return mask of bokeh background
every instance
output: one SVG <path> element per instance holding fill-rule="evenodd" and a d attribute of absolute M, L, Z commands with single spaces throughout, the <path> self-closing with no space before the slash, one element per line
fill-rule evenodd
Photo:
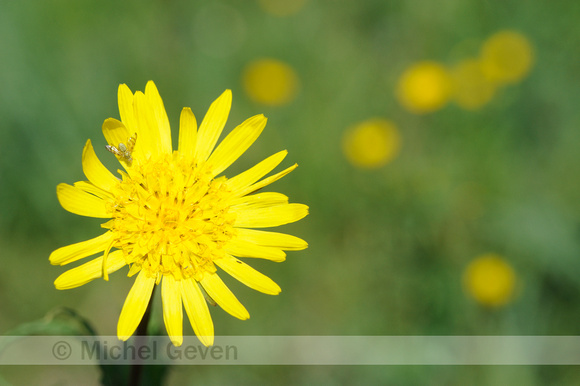
<path fill-rule="evenodd" d="M 453 0 L 381 1 L 281 0 L 231 1 L 0 1 L 0 324 L 0 333 L 8 333 L 62 305 L 76 310 L 103 335 L 114 335 L 121 306 L 132 283 L 122 272 L 70 291 L 55 291 L 52 281 L 66 269 L 49 265 L 48 256 L 55 248 L 98 236 L 100 221 L 70 214 L 59 207 L 55 185 L 82 180 L 81 150 L 89 137 L 104 163 L 116 171 L 116 159 L 105 151 L 100 125 L 108 117 L 118 118 L 116 94 L 119 83 L 127 83 L 132 90 L 143 90 L 148 80 L 154 80 L 164 101 L 176 141 L 179 112 L 188 105 L 200 121 L 212 101 L 228 87 L 233 90 L 233 106 L 225 133 L 250 116 L 263 112 L 270 120 L 261 138 L 225 173 L 232 176 L 279 150 L 288 149 L 286 167 L 297 161 L 300 167 L 272 188 L 310 206 L 309 217 L 282 230 L 308 240 L 308 250 L 289 253 L 285 263 L 251 261 L 253 265 L 283 287 L 280 296 L 266 296 L 225 278 L 252 316 L 243 323 L 217 308 L 212 310 L 217 335 L 579 335 L 580 307 L 580 159 L 579 2 Z M 477 367 L 357 366 L 346 367 L 200 366 L 171 368 L 167 384 L 279 383 L 496 384 L 579 384 L 580 373 L 576 367 L 490 366 Z M 36 367 L 29 369 L 4 367 L 0 377 L 15 384 L 99 384 L 98 368 Z M 153 323 L 162 324 L 157 300 Z M 186 319 L 184 332 L 192 333 Z"/>

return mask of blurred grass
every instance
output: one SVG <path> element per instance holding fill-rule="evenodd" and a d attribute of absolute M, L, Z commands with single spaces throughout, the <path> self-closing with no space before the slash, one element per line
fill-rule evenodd
<path fill-rule="evenodd" d="M 225 279 L 251 313 L 250 321 L 240 322 L 219 309 L 212 310 L 217 335 L 380 335 L 461 334 L 578 335 L 580 311 L 580 151 L 579 72 L 580 2 L 467 1 L 359 2 L 309 1 L 297 15 L 281 18 L 266 14 L 256 2 L 152 1 L 142 2 L 84 1 L 0 2 L 0 259 L 0 332 L 37 318 L 58 305 L 73 307 L 93 322 L 101 334 L 114 334 L 120 309 L 131 283 L 120 271 L 107 283 L 100 280 L 72 291 L 55 291 L 52 282 L 64 269 L 48 265 L 48 256 L 53 249 L 98 235 L 100 222 L 66 213 L 56 200 L 55 185 L 84 179 L 80 161 L 83 143 L 90 137 L 100 158 L 115 171 L 115 160 L 106 153 L 100 127 L 104 118 L 117 117 L 116 94 L 118 83 L 127 83 L 133 91 L 143 89 L 147 80 L 154 79 L 163 97 L 176 140 L 179 111 L 189 105 L 200 120 L 211 102 L 226 88 L 232 88 L 235 99 L 226 131 L 253 114 L 263 113 L 270 119 L 262 137 L 225 175 L 234 175 L 276 151 L 289 149 L 285 166 L 298 161 L 300 168 L 275 184 L 275 190 L 311 207 L 310 217 L 283 229 L 310 242 L 308 250 L 290 254 L 285 263 L 255 262 L 254 266 L 278 282 L 284 291 L 277 297 L 265 296 Z M 433 113 L 419 116 L 406 112 L 394 98 L 399 75 L 414 62 L 433 59 L 449 65 L 476 54 L 483 41 L 500 29 L 520 30 L 533 44 L 537 59 L 527 79 L 501 90 L 490 103 L 474 113 L 452 105 Z M 246 383 L 288 379 L 287 383 L 318 382 L 343 384 L 353 382 L 427 383 L 434 384 L 481 381 L 490 384 L 523 379 L 525 384 L 579 383 L 580 373 L 565 367 L 355 368 L 202 367 L 174 370 L 174 380 L 220 384 L 234 379 Z M 376 115 L 396 122 L 403 140 L 400 157 L 377 171 L 361 171 L 348 164 L 341 151 L 341 136 L 350 125 Z M 503 309 L 487 310 L 463 293 L 461 277 L 470 259 L 487 252 L 499 253 L 513 266 L 520 281 L 517 298 Z M 285 107 L 267 107 L 251 101 L 242 89 L 243 66 L 261 56 L 283 60 L 296 70 L 301 86 L 297 98 Z"/>

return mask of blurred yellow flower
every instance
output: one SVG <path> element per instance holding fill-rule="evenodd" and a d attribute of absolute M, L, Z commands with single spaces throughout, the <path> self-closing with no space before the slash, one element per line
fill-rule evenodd
<path fill-rule="evenodd" d="M 282 17 L 287 16 L 293 15 L 297 13 L 302 9 L 306 2 L 306 0 L 259 0 L 260 5 L 264 11 L 273 15 Z"/>
<path fill-rule="evenodd" d="M 249 97 L 255 101 L 267 105 L 278 106 L 286 104 L 292 101 L 295 97 L 298 90 L 299 82 L 298 77 L 293 69 L 287 64 L 281 61 L 274 59 L 266 58 L 254 61 L 247 65 L 243 73 L 243 82 L 244 88 Z"/>
<path fill-rule="evenodd" d="M 481 64 L 478 60 L 472 59 L 466 59 L 457 64 L 452 70 L 453 88 L 453 100 L 461 107 L 468 110 L 475 110 L 480 108 L 491 100 L 495 93 L 496 88 L 496 84 L 490 81 L 483 72 Z"/>
<path fill-rule="evenodd" d="M 148 82 L 144 92 L 137 91 L 134 95 L 124 83 L 118 89 L 118 99 L 121 121 L 109 117 L 103 124 L 103 133 L 108 143 L 107 149 L 116 155 L 125 171 L 119 171 L 121 179 L 111 173 L 98 159 L 89 139 L 82 154 L 82 166 L 88 181 L 57 185 L 57 196 L 63 208 L 78 215 L 111 219 L 100 226 L 107 231 L 95 238 L 57 249 L 49 257 L 53 265 L 65 265 L 96 254 L 101 255 L 88 262 L 64 272 L 54 281 L 57 289 L 75 288 L 101 277 L 108 281 L 108 275 L 128 265 L 129 276 L 138 275 L 125 301 L 118 323 L 118 338 L 126 341 L 136 330 L 147 309 L 155 285 L 160 284 L 164 323 L 174 345 L 182 344 L 183 307 L 188 316 L 194 331 L 205 345 L 213 344 L 214 330 L 204 293 L 230 314 L 242 320 L 249 318 L 249 313 L 219 277 L 217 267 L 249 287 L 267 294 L 279 294 L 280 286 L 234 256 L 260 258 L 279 262 L 285 259 L 285 250 L 299 250 L 308 247 L 305 241 L 287 234 L 251 229 L 272 227 L 297 221 L 308 214 L 307 205 L 290 203 L 284 194 L 269 192 L 254 193 L 295 169 L 297 164 L 264 179 L 286 156 L 286 151 L 278 152 L 244 172 L 229 179 L 221 174 L 260 136 L 267 120 L 262 114 L 251 117 L 238 126 L 216 146 L 229 114 L 232 97 L 228 89 L 211 105 L 199 128 L 191 109 L 185 108 L 181 111 L 178 150 L 174 151 L 168 118 L 161 98 L 153 82 Z"/>
<path fill-rule="evenodd" d="M 401 139 L 398 131 L 393 123 L 387 120 L 379 118 L 373 118 L 360 123 L 347 130 L 343 138 L 343 151 L 349 161 L 357 167 L 370 169 L 381 167 L 396 157 L 400 151 Z"/>
<path fill-rule="evenodd" d="M 428 61 L 424 61 L 416 64 L 407 69 L 402 75 L 399 81 L 397 93 L 397 97 L 402 105 L 411 112 L 420 114 L 435 111 L 446 105 L 450 96 L 452 83 L 449 74 L 445 67 L 436 62 Z"/>
<path fill-rule="evenodd" d="M 465 270 L 463 280 L 466 291 L 480 303 L 486 306 L 495 307 L 504 305 L 513 299 L 516 282 L 516 276 L 512 267 L 499 255 L 490 253 L 482 255 L 473 260 Z"/>
<path fill-rule="evenodd" d="M 500 83 L 513 83 L 518 81 L 525 77 L 529 72 L 533 64 L 534 56 L 532 45 L 525 36 L 520 33 L 513 31 L 505 30 L 497 33 L 490 37 L 484 44 L 481 51 L 481 59 L 483 72 L 490 80 Z"/>

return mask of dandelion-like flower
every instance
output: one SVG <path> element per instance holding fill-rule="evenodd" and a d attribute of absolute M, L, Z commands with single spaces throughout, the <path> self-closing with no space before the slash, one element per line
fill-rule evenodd
<path fill-rule="evenodd" d="M 534 62 L 534 51 L 531 42 L 522 34 L 516 31 L 504 30 L 491 36 L 482 46 L 481 55 L 482 70 L 489 80 L 501 84 L 515 83 L 523 79 L 530 71 Z"/>
<path fill-rule="evenodd" d="M 421 114 L 437 111 L 446 105 L 452 92 L 452 82 L 448 71 L 442 64 L 432 61 L 423 61 L 417 63 L 406 69 L 400 78 L 396 95 L 403 107 L 412 113 Z"/>
<path fill-rule="evenodd" d="M 295 98 L 299 88 L 299 80 L 298 76 L 292 67 L 285 63 L 279 60 L 268 58 L 254 60 L 246 66 L 243 73 L 243 83 L 245 91 L 251 99 L 259 103 L 272 106 L 280 106 L 288 104 Z"/>
<path fill-rule="evenodd" d="M 288 197 L 279 193 L 257 191 L 296 169 L 296 164 L 278 173 L 265 178 L 286 156 L 286 151 L 278 152 L 242 173 L 229 179 L 219 175 L 248 149 L 261 133 L 267 120 L 262 114 L 251 117 L 238 126 L 214 149 L 228 117 L 231 105 L 231 91 L 227 90 L 211 105 L 198 130 L 195 117 L 189 107 L 181 110 L 178 151 L 173 151 L 169 122 L 162 100 L 154 83 L 149 81 L 144 92 L 137 91 L 134 95 L 124 83 L 119 87 L 118 98 L 121 121 L 109 117 L 103 124 L 103 133 L 108 143 L 107 149 L 116 155 L 125 170 L 118 170 L 119 179 L 98 160 L 90 140 L 85 145 L 82 156 L 82 166 L 88 181 L 57 185 L 57 196 L 63 208 L 78 215 L 111 219 L 101 225 L 105 233 L 95 238 L 55 250 L 49 258 L 53 265 L 65 265 L 96 254 L 101 255 L 60 275 L 55 282 L 56 289 L 76 288 L 102 276 L 107 281 L 109 275 L 128 264 L 128 276 L 137 276 L 123 306 L 118 323 L 118 338 L 126 341 L 135 331 L 147 308 L 155 285 L 161 284 L 163 316 L 168 335 L 176 346 L 183 342 L 183 309 L 185 309 L 195 333 L 205 345 L 213 344 L 214 330 L 206 299 L 216 303 L 233 316 L 243 320 L 249 318 L 249 313 L 218 276 L 218 268 L 253 289 L 274 295 L 282 291 L 275 282 L 237 258 L 260 258 L 278 262 L 285 260 L 285 250 L 300 250 L 308 247 L 306 242 L 294 236 L 252 228 L 268 228 L 298 221 L 309 213 L 307 205 L 288 202 Z"/>
<path fill-rule="evenodd" d="M 401 138 L 397 128 L 392 122 L 381 118 L 372 118 L 359 123 L 348 129 L 343 138 L 343 151 L 348 160 L 355 166 L 365 169 L 371 169 L 378 168 L 386 164 L 396 157 L 400 150 Z"/>
<path fill-rule="evenodd" d="M 471 262 L 465 270 L 463 279 L 465 288 L 468 293 L 481 304 L 490 307 L 499 307 L 506 304 L 513 299 L 516 291 L 517 279 L 516 274 L 511 265 L 500 256 L 492 253 L 489 253 L 478 257 Z"/>
<path fill-rule="evenodd" d="M 473 59 L 465 59 L 458 63 L 452 71 L 452 75 L 454 83 L 453 92 L 453 97 L 456 103 L 461 107 L 468 110 L 476 110 L 482 107 L 492 99 L 498 87 L 498 84 L 488 79 L 483 71 L 481 61 Z"/>

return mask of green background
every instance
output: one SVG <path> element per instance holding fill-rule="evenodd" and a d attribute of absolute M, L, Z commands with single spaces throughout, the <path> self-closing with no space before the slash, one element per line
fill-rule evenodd
<path fill-rule="evenodd" d="M 91 321 L 101 335 L 114 335 L 121 306 L 133 281 L 120 273 L 73 290 L 56 291 L 52 283 L 66 269 L 49 265 L 48 256 L 54 249 L 99 235 L 101 221 L 73 215 L 59 207 L 55 185 L 82 180 L 81 150 L 89 137 L 103 162 L 115 171 L 117 161 L 105 151 L 100 125 L 108 117 L 118 118 L 116 94 L 119 83 L 127 83 L 132 90 L 143 90 L 148 79 L 155 82 L 163 98 L 176 139 L 180 110 L 189 105 L 200 122 L 210 103 L 228 87 L 233 90 L 233 106 L 225 132 L 252 115 L 263 113 L 270 119 L 262 137 L 225 174 L 229 177 L 281 149 L 290 151 L 282 166 L 297 162 L 301 167 L 270 187 L 311 208 L 308 218 L 280 229 L 308 240 L 308 250 L 289 253 L 286 263 L 250 262 L 282 287 L 280 296 L 267 296 L 225 279 L 252 316 L 242 323 L 218 308 L 211 309 L 217 335 L 578 335 L 580 311 L 580 84 L 579 80 L 580 6 L 579 2 L 446 0 L 442 1 L 308 1 L 300 13 L 282 19 L 265 13 L 255 1 L 0 1 L 0 333 L 6 333 L 24 323 L 39 319 L 55 307 L 67 305 Z M 475 113 L 450 105 L 435 113 L 418 116 L 405 111 L 394 98 L 398 78 L 405 68 L 420 60 L 436 60 L 448 65 L 477 54 L 483 40 L 504 28 L 522 32 L 534 46 L 536 61 L 529 76 L 516 85 L 503 88 L 488 105 Z M 487 384 L 564 384 L 580 382 L 580 371 L 575 367 L 491 366 L 473 367 L 399 366 L 301 367 L 249 366 L 196 366 L 171 369 L 167 383 L 216 384 L 292 383 Z M 361 171 L 348 164 L 341 151 L 342 134 L 352 124 L 376 116 L 391 119 L 399 128 L 403 142 L 400 156 L 387 166 L 374 171 Z M 499 253 L 513 266 L 519 279 L 517 298 L 502 309 L 485 309 L 464 293 L 461 280 L 464 269 L 473 258 L 487 252 Z M 241 73 L 247 62 L 264 57 L 276 58 L 292 65 L 300 79 L 300 93 L 290 105 L 270 108 L 250 101 L 242 87 Z M 97 367 L 4 367 L 0 375 L 13 384 L 99 384 Z M 153 323 L 162 324 L 157 298 Z M 184 332 L 193 333 L 186 320 Z"/>

